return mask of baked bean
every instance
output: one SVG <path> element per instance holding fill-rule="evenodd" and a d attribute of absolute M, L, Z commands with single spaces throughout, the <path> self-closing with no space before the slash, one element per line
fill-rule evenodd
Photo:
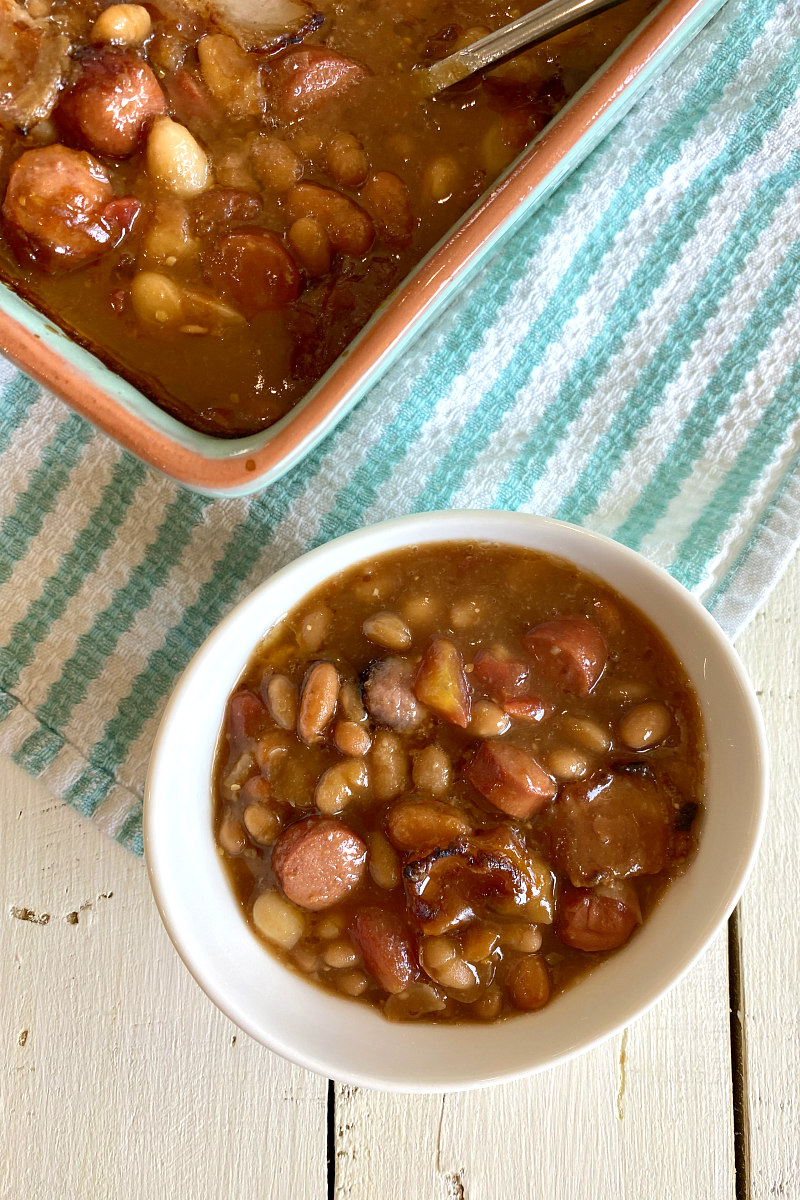
<path fill-rule="evenodd" d="M 438 204 L 444 203 L 451 198 L 457 189 L 461 178 L 461 169 L 455 159 L 449 155 L 441 155 L 430 161 L 423 172 L 423 190 L 429 201 Z"/>
<path fill-rule="evenodd" d="M 360 197 L 365 207 L 371 216 L 378 235 L 388 246 L 403 247 L 411 241 L 414 228 L 414 219 L 407 186 L 398 176 L 391 172 L 382 171 L 374 174 L 363 188 Z"/>
<path fill-rule="evenodd" d="M 585 778 L 591 769 L 591 760 L 585 751 L 573 746 L 559 746 L 551 750 L 546 761 L 547 768 L 551 775 L 560 782 L 567 782 Z"/>
<path fill-rule="evenodd" d="M 136 4 L 114 4 L 102 11 L 91 29 L 91 40 L 96 43 L 106 43 L 119 46 L 137 46 L 144 42 L 150 34 L 152 24 L 149 12 L 143 6 Z"/>
<path fill-rule="evenodd" d="M 135 313 L 140 320 L 159 326 L 166 326 L 179 323 L 183 316 L 183 298 L 181 289 L 169 276 L 153 271 L 140 271 L 134 277 L 131 283 L 131 300 Z"/>
<path fill-rule="evenodd" d="M 304 613 L 299 623 L 297 634 L 298 645 L 304 651 L 313 653 L 319 650 L 323 644 L 331 622 L 332 616 L 330 608 L 325 605 L 319 605 Z"/>
<path fill-rule="evenodd" d="M 338 700 L 339 710 L 344 718 L 349 722 L 358 723 L 366 720 L 367 714 L 361 699 L 361 694 L 357 686 L 349 682 L 344 682 L 340 688 Z"/>
<path fill-rule="evenodd" d="M 319 811 L 327 815 L 334 815 L 344 810 L 355 794 L 366 788 L 368 781 L 368 771 L 366 765 L 360 758 L 350 758 L 336 763 L 330 767 L 321 775 L 315 791 L 315 803 Z"/>
<path fill-rule="evenodd" d="M 349 757 L 361 757 L 369 751 L 372 743 L 372 736 L 364 726 L 352 721 L 337 721 L 334 727 L 333 735 L 335 745 L 341 753 Z"/>
<path fill-rule="evenodd" d="M 386 730 L 378 730 L 374 737 L 372 747 L 368 756 L 371 782 L 373 793 L 376 799 L 384 801 L 396 796 L 408 786 L 409 762 L 408 754 L 401 740 L 396 733 Z"/>
<path fill-rule="evenodd" d="M 259 769 L 267 768 L 286 757 L 291 747 L 291 743 L 288 738 L 276 730 L 271 730 L 257 738 L 254 750 L 254 756 Z"/>
<path fill-rule="evenodd" d="M 497 929 L 483 924 L 474 924 L 467 927 L 461 935 L 461 949 L 464 958 L 473 963 L 479 962 L 489 958 L 494 952 L 501 940 Z"/>
<path fill-rule="evenodd" d="M 287 237 L 293 252 L 303 269 L 314 278 L 327 274 L 331 270 L 332 256 L 332 249 L 329 237 L 320 223 L 311 217 L 304 217 L 293 222 L 288 231 Z"/>
<path fill-rule="evenodd" d="M 472 704 L 470 722 L 468 728 L 470 733 L 479 738 L 486 739 L 504 734 L 510 728 L 511 722 L 510 717 L 500 706 L 489 700 L 478 700 Z"/>
<path fill-rule="evenodd" d="M 446 935 L 440 937 L 423 937 L 420 942 L 420 962 L 428 975 L 447 989 L 461 991 L 474 988 L 479 982 L 479 976 L 474 965 L 458 955 L 456 943 Z"/>
<path fill-rule="evenodd" d="M 397 614 L 388 612 L 379 612 L 368 617 L 364 622 L 362 628 L 365 637 L 386 649 L 397 651 L 407 649 L 411 644 L 412 639 L 410 631 L 407 626 Z"/>
<path fill-rule="evenodd" d="M 265 695 L 266 704 L 272 718 L 279 727 L 285 730 L 294 730 L 297 721 L 298 699 L 298 688 L 285 675 L 277 674 L 270 676 L 266 684 Z"/>
<path fill-rule="evenodd" d="M 537 925 L 521 924 L 511 924 L 503 926 L 500 931 L 500 941 L 504 949 L 508 949 L 530 954 L 539 951 L 542 945 L 542 934 Z"/>
<path fill-rule="evenodd" d="M 243 787 L 253 769 L 254 762 L 252 753 L 246 752 L 237 758 L 222 780 L 222 788 L 228 798 Z"/>
<path fill-rule="evenodd" d="M 672 726 L 672 716 L 663 704 L 653 701 L 649 701 L 637 705 L 625 713 L 619 724 L 619 735 L 624 744 L 635 750 L 645 750 L 662 742 L 668 735 Z"/>
<path fill-rule="evenodd" d="M 508 977 L 508 985 L 511 1001 L 521 1011 L 534 1011 L 544 1006 L 550 997 L 550 982 L 546 962 L 538 955 L 531 955 L 521 959 L 512 967 Z"/>
<path fill-rule="evenodd" d="M 370 873 L 375 883 L 384 890 L 391 891 L 399 885 L 401 877 L 401 867 L 399 857 L 387 839 L 380 832 L 373 832 L 368 837 L 369 854 L 368 865 Z"/>
<path fill-rule="evenodd" d="M 287 192 L 299 181 L 303 174 L 303 164 L 301 159 L 286 141 L 274 135 L 259 134 L 252 142 L 251 157 L 256 176 L 265 188 L 279 193 Z"/>
<path fill-rule="evenodd" d="M 462 630 L 472 627 L 480 620 L 481 610 L 480 604 L 474 600 L 458 600 L 451 606 L 449 616 L 451 629 Z"/>
<path fill-rule="evenodd" d="M 384 1013 L 387 1019 L 404 1021 L 417 1019 L 424 1016 L 442 1012 L 446 1007 L 446 1000 L 442 990 L 431 983 L 415 981 L 398 994 L 389 996 L 384 1007 Z"/>
<path fill-rule="evenodd" d="M 161 200 L 156 204 L 144 237 L 144 248 L 145 258 L 170 267 L 196 256 L 198 249 L 198 242 L 190 230 L 189 213 L 186 202 L 176 197 L 170 197 Z"/>
<path fill-rule="evenodd" d="M 362 995 L 369 985 L 369 980 L 362 970 L 346 970 L 339 973 L 335 978 L 335 986 L 344 994 L 353 997 Z"/>
<path fill-rule="evenodd" d="M 323 961 L 329 966 L 336 969 L 340 969 L 354 966 L 358 961 L 358 954 L 349 940 L 342 940 L 330 943 L 322 953 Z"/>
<path fill-rule="evenodd" d="M 258 896 L 253 905 L 253 921 L 258 931 L 271 942 L 285 949 L 291 949 L 299 942 L 305 932 L 306 922 L 304 915 L 292 904 L 274 891 L 265 891 Z"/>
<path fill-rule="evenodd" d="M 294 186 L 287 195 L 287 210 L 294 221 L 302 217 L 312 217 L 324 229 L 333 247 L 341 253 L 355 257 L 364 257 L 374 240 L 374 227 L 369 215 L 356 203 L 335 190 L 315 184 L 301 182 Z"/>
<path fill-rule="evenodd" d="M 452 772 L 450 760 L 446 752 L 439 745 L 431 744 L 413 754 L 412 778 L 416 787 L 435 796 L 440 796 L 446 793 L 450 787 Z"/>
<path fill-rule="evenodd" d="M 413 594 L 404 598 L 402 605 L 402 612 L 409 624 L 415 629 L 428 630 L 437 618 L 440 606 L 435 598 L 427 594 Z"/>
<path fill-rule="evenodd" d="M 326 914 L 324 918 L 317 923 L 316 930 L 318 936 L 326 940 L 330 940 L 340 937 L 344 929 L 346 924 L 345 920 L 341 914 L 334 916 Z"/>
<path fill-rule="evenodd" d="M 301 740 L 309 744 L 319 741 L 335 713 L 339 687 L 339 676 L 336 668 L 331 662 L 319 661 L 310 667 L 304 679 L 300 695 L 297 730 Z"/>
<path fill-rule="evenodd" d="M 268 845 L 275 841 L 281 830 L 281 820 L 275 811 L 260 804 L 250 804 L 245 809 L 243 815 L 243 823 L 249 835 L 259 844 Z"/>
<path fill-rule="evenodd" d="M 369 163 L 362 144 L 356 136 L 351 133 L 339 131 L 333 137 L 328 145 L 326 159 L 328 168 L 336 183 L 344 187 L 356 187 L 363 183 L 367 176 L 369 168 Z"/>
<path fill-rule="evenodd" d="M 243 826 L 238 820 L 230 816 L 226 816 L 220 823 L 218 831 L 218 840 L 225 853 L 231 856 L 240 855 L 247 845 L 247 840 Z"/>
<path fill-rule="evenodd" d="M 612 742 L 610 731 L 599 723 L 587 718 L 567 716 L 561 719 L 561 728 L 579 744 L 586 749 L 598 754 L 606 752 L 611 748 Z"/>
<path fill-rule="evenodd" d="M 150 122 L 166 111 L 166 100 L 153 71 L 132 49 L 107 47 L 86 52 L 80 59 L 77 77 L 63 93 L 54 114 L 54 119 L 65 138 L 83 149 L 118 158 L 128 157 L 136 151 Z"/>
<path fill-rule="evenodd" d="M 167 117 L 158 117 L 152 126 L 147 141 L 147 165 L 148 173 L 156 184 L 179 196 L 188 197 L 198 195 L 211 184 L 211 175 L 207 155 L 186 127 Z"/>
<path fill-rule="evenodd" d="M 482 1020 L 493 1020 L 501 1013 L 503 999 L 503 993 L 499 987 L 491 986 L 471 1004 L 471 1011 L 476 1017 Z"/>

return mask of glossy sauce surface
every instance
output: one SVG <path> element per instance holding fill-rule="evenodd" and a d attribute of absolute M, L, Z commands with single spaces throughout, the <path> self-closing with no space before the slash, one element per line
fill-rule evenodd
<path fill-rule="evenodd" d="M 104 5 L 88 0 L 32 0 L 29 10 L 5 0 L 0 7 L 0 190 L 4 195 L 0 276 L 173 414 L 198 429 L 227 437 L 267 427 L 291 409 L 333 362 L 379 305 L 647 13 L 651 0 L 633 0 L 431 101 L 418 96 L 412 70 L 496 28 L 526 8 L 487 0 L 321 0 L 300 32 L 252 38 L 178 4 L 121 6 L 145 14 L 142 37 L 109 39 Z M 50 180 L 39 212 L 27 205 L 45 176 Z M 54 196 L 49 190 L 58 168 L 70 183 Z M 21 157 L 50 147 L 50 158 L 25 158 L 25 171 L 14 170 Z"/>
<path fill-rule="evenodd" d="M 216 838 L 244 916 L 272 952 L 322 986 L 381 1008 L 390 1020 L 490 1020 L 540 1008 L 629 939 L 694 852 L 703 799 L 704 740 L 696 698 L 680 662 L 651 624 L 611 589 L 567 563 L 532 551 L 467 542 L 407 549 L 352 569 L 324 585 L 294 609 L 257 650 L 231 700 L 216 769 Z"/>

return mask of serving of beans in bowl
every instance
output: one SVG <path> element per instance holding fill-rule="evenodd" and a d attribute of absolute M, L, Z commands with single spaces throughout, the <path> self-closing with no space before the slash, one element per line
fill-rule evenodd
<path fill-rule="evenodd" d="M 352 567 L 312 593 L 267 634 L 229 701 L 216 774 L 216 838 L 240 906 L 264 944 L 313 982 L 379 1008 L 390 1020 L 489 1021 L 542 1008 L 635 934 L 672 879 L 692 861 L 704 802 L 704 738 L 696 696 L 684 669 L 663 638 L 631 603 L 572 564 L 532 550 L 474 542 L 416 546 Z"/>
<path fill-rule="evenodd" d="M 218 1006 L 252 1036 L 293 1061 L 340 1080 L 403 1091 L 449 1090 L 515 1078 L 568 1058 L 618 1030 L 649 1007 L 688 970 L 731 912 L 751 866 L 763 823 L 767 778 L 763 729 L 753 691 L 728 641 L 699 603 L 664 572 L 623 546 L 574 526 L 523 514 L 448 511 L 405 517 L 347 535 L 309 552 L 274 575 L 237 606 L 200 649 L 173 693 L 152 751 L 144 808 L 145 853 L 158 908 L 185 963 Z"/>
<path fill-rule="evenodd" d="M 425 99 L 414 86 L 413 71 L 500 26 L 531 4 L 500 6 L 488 0 L 313 0 L 165 0 L 144 4 L 78 0 L 0 0 L 0 278 L 164 409 L 195 429 L 223 438 L 252 433 L 275 424 L 308 392 L 395 288 L 582 85 L 653 6 L 650 0 L 633 0 L 435 100 Z"/>

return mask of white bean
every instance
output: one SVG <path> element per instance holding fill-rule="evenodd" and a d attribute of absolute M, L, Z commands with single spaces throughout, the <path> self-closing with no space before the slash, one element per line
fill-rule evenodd
<path fill-rule="evenodd" d="M 137 46 L 144 42 L 151 32 L 151 18 L 146 8 L 137 4 L 117 4 L 109 7 L 100 13 L 91 30 L 91 40 L 95 43 L 103 43 L 122 46 Z"/>
<path fill-rule="evenodd" d="M 159 185 L 179 196 L 188 197 L 201 194 L 211 183 L 211 174 L 207 154 L 186 127 L 167 117 L 160 117 L 153 124 L 147 142 L 147 170 L 153 180 Z"/>
<path fill-rule="evenodd" d="M 305 918 L 302 912 L 287 900 L 274 891 L 266 891 L 257 897 L 253 906 L 253 921 L 262 936 L 286 949 L 293 948 L 305 932 Z"/>

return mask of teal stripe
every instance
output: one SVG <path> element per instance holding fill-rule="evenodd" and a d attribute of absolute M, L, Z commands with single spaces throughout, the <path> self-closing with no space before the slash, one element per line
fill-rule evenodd
<path fill-rule="evenodd" d="M 731 398 L 740 390 L 748 373 L 765 347 L 800 285 L 800 243 L 796 243 L 777 269 L 750 316 L 682 426 L 680 434 L 656 469 L 623 523 L 615 531 L 615 537 L 636 549 L 661 517 L 689 474 L 693 471 L 706 443 L 729 406 Z"/>
<path fill-rule="evenodd" d="M 0 585 L 8 580 L 15 566 L 24 556 L 30 544 L 39 531 L 45 518 L 54 508 L 85 446 L 93 436 L 91 427 L 76 414 L 71 414 L 59 426 L 52 440 L 43 450 L 39 466 L 31 473 L 26 490 L 17 497 L 14 509 L 0 524 Z"/>
<path fill-rule="evenodd" d="M 569 494 L 561 501 L 556 516 L 579 524 L 595 509 L 624 456 L 636 442 L 636 438 L 662 402 L 666 389 L 679 373 L 705 328 L 717 313 L 723 300 L 735 281 L 789 188 L 797 184 L 800 155 L 797 151 L 782 170 L 763 181 L 753 195 L 735 228 L 730 232 L 694 293 L 678 312 L 669 333 L 637 378 L 635 386 L 596 444 L 591 460 L 579 476 Z M 698 212 L 714 198 L 707 193 L 696 200 L 690 196 L 689 203 L 697 203 Z M 643 298 L 632 296 L 628 301 L 633 307 L 644 303 Z M 634 308 L 634 317 L 639 317 L 639 307 Z"/>
<path fill-rule="evenodd" d="M 50 765 L 64 745 L 63 737 L 48 728 L 40 727 L 26 739 L 22 745 L 12 756 L 14 761 L 31 775 L 38 776 Z"/>
<path fill-rule="evenodd" d="M 794 364 L 764 412 L 758 424 L 751 432 L 727 475 L 704 510 L 687 534 L 670 569 L 672 574 L 689 589 L 697 586 L 712 556 L 717 552 L 722 536 L 752 490 L 754 481 L 762 475 L 786 437 L 790 426 L 798 421 L 797 401 L 800 390 L 800 359 Z M 800 243 L 794 259 L 795 272 L 800 282 Z"/>
<path fill-rule="evenodd" d="M 775 514 L 782 505 L 786 493 L 800 467 L 800 451 L 797 452 L 785 473 L 781 483 L 758 523 L 750 535 L 746 543 L 727 572 L 706 599 L 704 604 L 714 614 L 721 603 L 728 595 L 747 566 L 749 560 L 756 551 Z M 795 534 L 800 539 L 800 529 Z"/>
<path fill-rule="evenodd" d="M 658 140 L 650 144 L 610 206 L 598 220 L 569 273 L 505 368 L 456 436 L 414 504 L 415 509 L 422 510 L 448 506 L 481 451 L 517 399 L 519 391 L 541 363 L 548 347 L 560 338 L 579 301 L 614 246 L 615 242 L 649 191 L 677 159 L 681 149 L 731 81 L 775 5 L 771 0 L 744 10 L 732 24 L 716 57 L 703 69 L 697 83 L 666 124 Z M 516 507 L 524 500 L 523 478 L 529 485 L 528 458 L 541 448 L 541 431 L 529 441 L 494 501 L 494 507 Z M 554 418 L 562 420 L 563 392 L 558 404 L 549 405 L 539 427 L 547 429 L 547 446 L 552 444 Z"/>
<path fill-rule="evenodd" d="M 131 628 L 136 617 L 151 601 L 155 590 L 162 585 L 189 543 L 192 535 L 211 501 L 206 497 L 181 491 L 167 509 L 153 539 L 147 547 L 140 562 L 134 567 L 124 585 L 115 592 L 109 604 L 97 614 L 91 626 L 78 640 L 72 655 L 64 664 L 61 674 L 36 712 L 37 718 L 57 728 L 65 728 L 75 708 L 84 700 L 91 683 L 100 676 L 119 639 Z"/>
<path fill-rule="evenodd" d="M 234 529 L 223 554 L 212 575 L 201 587 L 196 602 L 185 610 L 178 624 L 167 631 L 164 644 L 151 654 L 145 668 L 132 680 L 129 694 L 121 700 L 92 751 L 89 768 L 70 786 L 69 801 L 89 816 L 106 795 L 97 785 L 99 771 L 106 780 L 106 791 L 142 728 L 159 706 L 196 648 L 208 634 L 235 598 L 240 586 L 294 500 L 307 488 L 309 480 L 319 472 L 318 486 L 324 490 L 324 473 L 320 469 L 332 444 L 328 442 L 316 448 L 305 462 L 284 477 L 279 487 L 252 500 L 247 518 Z M 341 423 L 333 433 L 333 446 L 345 435 L 351 418 Z"/>
<path fill-rule="evenodd" d="M 89 817 L 103 801 L 114 783 L 114 778 L 109 772 L 100 768 L 90 766 L 82 772 L 78 779 L 68 786 L 64 793 L 64 800 L 77 809 L 82 815 Z"/>
<path fill-rule="evenodd" d="M 42 591 L 13 628 L 8 643 L 0 649 L 0 676 L 7 687 L 13 687 L 23 669 L 33 660 L 37 648 L 46 637 L 53 624 L 62 616 L 69 602 L 96 567 L 101 555 L 111 544 L 129 508 L 135 492 L 145 477 L 146 469 L 140 461 L 124 454 L 115 464 L 109 481 L 104 488 L 98 501 L 67 552 L 62 555 L 57 571 L 46 582 Z"/>
<path fill-rule="evenodd" d="M 8 693 L 0 690 L 0 722 L 4 722 L 15 708 L 17 707 L 18 701 Z"/>
<path fill-rule="evenodd" d="M 143 842 L 141 826 L 142 810 L 142 802 L 137 802 L 125 820 L 116 836 L 116 840 L 126 849 L 139 856 L 143 855 Z"/>
<path fill-rule="evenodd" d="M 41 393 L 41 388 L 32 379 L 18 372 L 3 388 L 0 394 L 0 455 L 7 449 L 13 435 L 26 418 Z"/>

